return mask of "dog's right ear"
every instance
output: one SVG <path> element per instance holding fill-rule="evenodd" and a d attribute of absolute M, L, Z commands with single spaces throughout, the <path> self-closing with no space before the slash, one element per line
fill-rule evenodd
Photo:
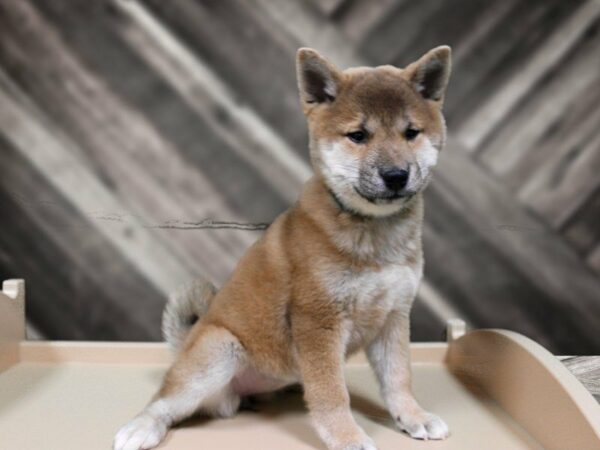
<path fill-rule="evenodd" d="M 300 96 L 304 104 L 314 104 L 334 101 L 338 92 L 341 79 L 341 74 L 339 70 L 316 51 L 310 48 L 300 48 L 297 53 L 296 63 L 297 77 Z"/>

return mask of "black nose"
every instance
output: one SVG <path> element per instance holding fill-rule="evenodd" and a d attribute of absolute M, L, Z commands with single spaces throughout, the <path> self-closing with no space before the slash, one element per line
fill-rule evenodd
<path fill-rule="evenodd" d="M 380 169 L 379 173 L 385 184 L 387 188 L 391 190 L 398 191 L 404 188 L 408 182 L 409 176 L 409 171 L 395 167 L 393 168 Z"/>

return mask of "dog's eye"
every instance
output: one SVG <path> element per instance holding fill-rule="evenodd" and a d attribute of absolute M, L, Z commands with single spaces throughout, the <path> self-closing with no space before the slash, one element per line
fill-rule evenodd
<path fill-rule="evenodd" d="M 351 132 L 346 135 L 350 140 L 356 143 L 361 143 L 365 141 L 367 137 L 367 133 L 363 131 L 360 130 L 358 131 Z"/>
<path fill-rule="evenodd" d="M 420 130 L 412 128 L 407 128 L 405 131 L 405 138 L 408 140 L 412 140 L 416 138 L 420 133 Z"/>

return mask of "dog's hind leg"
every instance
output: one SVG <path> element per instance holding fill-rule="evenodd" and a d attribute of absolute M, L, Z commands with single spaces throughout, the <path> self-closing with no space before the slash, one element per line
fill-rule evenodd
<path fill-rule="evenodd" d="M 117 432 L 114 442 L 113 450 L 137 450 L 154 448 L 163 440 L 170 426 L 185 419 L 201 408 L 220 415 L 233 415 L 239 405 L 239 397 L 230 389 L 230 382 L 237 372 L 244 364 L 245 352 L 238 340 L 227 330 L 221 327 L 203 324 L 197 334 L 197 340 L 183 351 L 166 375 L 161 388 L 149 405 L 136 417 Z"/>

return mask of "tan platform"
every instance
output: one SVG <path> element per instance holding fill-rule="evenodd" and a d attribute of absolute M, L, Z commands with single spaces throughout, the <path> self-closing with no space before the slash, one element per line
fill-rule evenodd
<path fill-rule="evenodd" d="M 558 360 L 537 344 L 518 334 L 500 330 L 480 330 L 464 334 L 460 320 L 449 323 L 449 343 L 412 344 L 415 395 L 424 406 L 444 418 L 450 426 L 452 436 L 444 441 L 416 441 L 395 430 L 381 402 L 374 377 L 361 355 L 348 362 L 347 379 L 357 420 L 376 442 L 379 449 L 484 450 L 538 449 L 575 450 L 600 450 L 600 406 Z M 116 430 L 138 412 L 152 396 L 170 359 L 166 346 L 161 344 L 62 342 L 25 342 L 24 337 L 24 286 L 22 280 L 4 282 L 4 293 L 0 293 L 0 450 L 109 449 Z M 311 428 L 299 393 L 285 393 L 277 396 L 273 401 L 259 404 L 257 412 L 243 411 L 230 420 L 194 419 L 172 431 L 160 449 L 183 450 L 213 449 L 278 450 L 325 449 Z"/>

